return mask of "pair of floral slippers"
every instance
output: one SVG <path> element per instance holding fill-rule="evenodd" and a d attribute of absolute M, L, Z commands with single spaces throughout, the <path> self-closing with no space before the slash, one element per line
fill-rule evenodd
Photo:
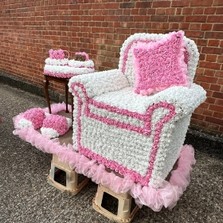
<path fill-rule="evenodd" d="M 68 131 L 72 124 L 72 120 L 61 115 L 45 113 L 43 109 L 39 108 L 31 108 L 22 114 L 16 125 L 16 128 L 22 129 L 23 128 L 31 128 L 36 129 L 34 130 L 40 129 L 41 134 L 49 138 L 55 138 L 65 134 Z"/>

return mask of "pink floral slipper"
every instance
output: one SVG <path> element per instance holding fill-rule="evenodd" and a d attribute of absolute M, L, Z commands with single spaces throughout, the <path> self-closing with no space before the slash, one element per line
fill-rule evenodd
<path fill-rule="evenodd" d="M 43 122 L 43 124 L 40 130 L 42 135 L 46 136 L 49 138 L 55 138 L 65 134 L 68 131 L 72 124 L 72 120 L 69 118 L 63 117 L 65 116 L 57 115 L 50 114 L 48 115 L 47 115 Z"/>
<path fill-rule="evenodd" d="M 42 128 L 41 127 L 46 116 L 45 115 L 44 111 L 40 108 L 31 108 L 22 114 L 21 117 L 16 124 L 16 128 L 20 129 L 24 128 L 28 128 L 30 127 L 36 129 Z"/>

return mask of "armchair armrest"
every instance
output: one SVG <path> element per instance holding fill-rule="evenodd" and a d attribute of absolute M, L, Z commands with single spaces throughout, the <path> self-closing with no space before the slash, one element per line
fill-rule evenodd
<path fill-rule="evenodd" d="M 190 88 L 186 87 L 178 86 L 171 87 L 160 92 L 152 96 L 147 97 L 149 99 L 144 101 L 145 105 L 144 103 L 145 108 L 148 108 L 150 105 L 159 103 L 160 102 L 166 102 L 175 106 L 176 118 L 177 119 L 178 119 L 187 115 L 192 114 L 192 113 L 199 105 L 205 101 L 206 97 L 206 91 L 200 86 L 196 84 L 192 84 Z"/>
<path fill-rule="evenodd" d="M 69 84 L 69 92 L 73 92 L 75 84 L 84 87 L 86 92 L 87 96 L 91 98 L 95 96 L 99 96 L 100 95 L 108 92 L 117 91 L 130 85 L 129 84 L 127 80 L 127 79 L 121 71 L 117 69 L 112 70 L 98 72 L 95 72 L 90 74 L 75 76 L 70 79 Z"/>

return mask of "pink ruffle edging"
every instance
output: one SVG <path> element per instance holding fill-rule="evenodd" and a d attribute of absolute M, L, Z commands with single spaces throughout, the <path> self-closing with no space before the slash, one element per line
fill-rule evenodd
<path fill-rule="evenodd" d="M 183 145 L 176 169 L 171 171 L 169 181 L 164 181 L 162 186 L 159 188 L 155 188 L 151 186 L 142 186 L 138 183 L 134 183 L 128 176 L 120 177 L 113 172 L 109 172 L 102 163 L 99 165 L 95 160 L 91 160 L 75 151 L 74 150 L 72 145 L 61 145 L 57 139 L 51 140 L 41 134 L 37 131 L 31 128 L 25 128 L 23 129 L 16 129 L 13 131 L 13 135 L 17 135 L 22 139 L 30 143 L 38 149 L 44 152 L 57 155 L 61 161 L 68 163 L 76 172 L 84 175 L 92 179 L 95 183 L 99 184 L 99 183 L 109 188 L 116 193 L 122 193 L 129 192 L 139 206 L 144 205 L 150 207 L 154 211 L 160 211 L 163 206 L 172 209 L 176 204 L 190 182 L 190 173 L 195 162 L 194 154 L 194 150 L 192 146 L 188 145 Z M 65 110 L 65 104 L 57 104 L 52 107 L 52 113 L 56 113 L 62 110 Z M 13 118 L 14 124 L 16 127 L 16 121 L 19 115 Z"/>

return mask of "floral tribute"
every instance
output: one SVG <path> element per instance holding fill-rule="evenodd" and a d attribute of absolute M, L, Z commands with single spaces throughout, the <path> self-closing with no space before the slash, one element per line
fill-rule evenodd
<path fill-rule="evenodd" d="M 72 124 L 72 120 L 70 118 L 66 118 L 66 117 L 60 115 L 50 114 L 51 115 L 47 115 L 47 117 L 43 120 L 43 124 L 40 130 L 42 134 L 50 138 L 55 138 L 61 136 L 59 135 L 63 135 L 68 131 Z"/>
<path fill-rule="evenodd" d="M 72 124 L 72 120 L 61 115 L 49 114 L 46 109 L 38 108 L 32 108 L 25 111 L 26 112 L 20 114 L 16 117 L 15 126 L 16 129 L 31 129 L 40 130 L 41 134 L 49 138 L 55 138 L 65 134 L 68 131 Z"/>
<path fill-rule="evenodd" d="M 69 78 L 76 75 L 80 75 L 94 72 L 94 63 L 93 61 L 89 59 L 89 55 L 85 52 L 76 52 L 75 55 L 82 59 L 81 61 L 76 59 L 69 59 L 69 52 L 61 49 L 57 50 L 55 50 L 51 49 L 50 51 L 49 49 L 49 56 L 45 61 L 44 71 L 44 75 L 46 75 L 58 77 L 63 78 Z"/>
<path fill-rule="evenodd" d="M 45 120 L 45 115 L 44 111 L 40 108 L 33 108 L 29 109 L 21 115 L 20 120 L 16 123 L 16 127 L 19 128 L 26 128 L 31 127 L 35 129 L 39 129 L 42 125 L 43 123 L 44 118 Z"/>
<path fill-rule="evenodd" d="M 192 166 L 195 162 L 193 146 L 183 145 L 192 113 L 206 99 L 206 93 L 202 87 L 192 83 L 195 73 L 199 55 L 195 42 L 183 36 L 184 47 L 188 53 L 186 61 L 189 86 L 180 85 L 176 86 L 171 85 L 155 94 L 143 96 L 134 92 L 135 75 L 134 56 L 134 50 L 139 42 L 146 43 L 167 40 L 169 34 L 147 34 L 143 33 L 130 36 L 123 44 L 120 54 L 119 68 L 117 69 L 99 72 L 95 72 L 91 75 L 75 75 L 69 81 L 69 89 L 74 97 L 73 126 L 73 145 L 61 145 L 57 139 L 52 140 L 32 128 L 15 129 L 14 134 L 45 152 L 56 154 L 63 161 L 68 163 L 76 172 L 81 173 L 90 178 L 95 182 L 103 185 L 118 193 L 129 192 L 139 206 L 145 205 L 159 212 L 163 206 L 172 208 L 185 190 L 189 183 Z M 62 105 L 52 106 L 53 115 L 57 113 Z M 17 116 L 14 120 L 15 127 L 18 120 Z"/>
<path fill-rule="evenodd" d="M 52 59 L 64 59 L 66 55 L 65 55 L 67 51 L 65 51 L 61 49 L 56 50 L 50 49 L 49 52 L 49 57 Z"/>
<path fill-rule="evenodd" d="M 194 155 L 194 150 L 192 146 L 186 145 L 182 147 L 178 162 L 177 168 L 171 171 L 169 181 L 165 180 L 162 185 L 158 188 L 150 186 L 143 186 L 137 183 L 136 183 L 127 176 L 118 176 L 114 171 L 107 171 L 105 165 L 99 164 L 94 160 L 89 159 L 85 156 L 73 150 L 73 145 L 61 145 L 57 139 L 52 140 L 42 134 L 33 128 L 17 128 L 19 120 L 23 114 L 20 114 L 13 118 L 13 120 L 15 129 L 12 134 L 19 136 L 22 139 L 36 147 L 38 149 L 44 152 L 57 155 L 61 161 L 66 163 L 77 172 L 91 178 L 93 182 L 104 185 L 117 193 L 124 193 L 129 192 L 136 202 L 140 207 L 144 205 L 149 207 L 155 211 L 159 211 L 164 207 L 171 209 L 175 206 L 180 197 L 184 192 L 190 181 L 190 173 L 195 162 Z M 66 109 L 64 103 L 62 104 L 52 104 L 52 113 L 55 114 Z M 48 108 L 43 109 L 45 113 Z"/>
<path fill-rule="evenodd" d="M 120 65 L 119 69 L 97 72 L 92 75 L 75 76 L 70 79 L 69 83 L 69 87 L 74 96 L 74 104 L 73 139 L 74 147 L 79 153 L 120 174 L 129 178 L 142 186 L 151 186 L 158 188 L 161 186 L 173 167 L 180 154 L 192 113 L 206 98 L 206 93 L 202 87 L 192 83 L 193 78 L 198 61 L 199 54 L 195 43 L 184 36 L 182 31 L 165 34 L 136 34 L 128 38 L 124 43 L 121 50 Z M 166 75 L 157 73 L 159 80 L 162 76 L 166 84 L 160 83 L 160 88 L 158 89 L 158 80 L 153 87 L 160 91 L 155 94 L 143 96 L 134 92 L 135 76 L 135 55 L 140 56 L 143 61 L 141 70 L 145 65 L 145 74 L 147 74 L 147 56 L 151 57 L 153 61 L 163 61 L 160 57 L 165 56 L 164 60 L 168 59 L 171 54 L 170 61 L 171 67 L 167 68 L 165 63 L 158 62 L 156 68 L 163 72 L 169 71 Z M 150 50 L 144 49 L 141 44 L 148 44 L 152 51 L 154 57 L 146 53 Z M 184 57 L 184 50 L 188 51 L 188 55 L 186 59 Z M 161 52 L 167 52 L 168 57 L 167 59 L 166 55 Z M 178 86 L 174 84 L 179 80 Z M 168 51 L 168 47 L 174 48 Z"/>

